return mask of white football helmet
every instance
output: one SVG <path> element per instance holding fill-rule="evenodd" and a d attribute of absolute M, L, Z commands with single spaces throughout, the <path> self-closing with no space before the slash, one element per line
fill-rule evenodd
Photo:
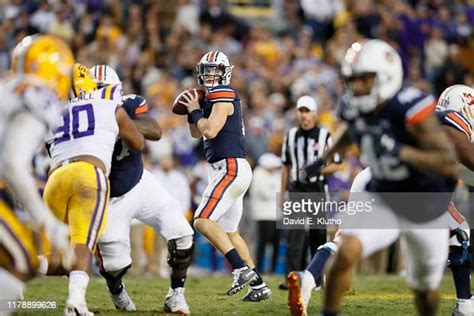
<path fill-rule="evenodd" d="M 360 113 L 367 113 L 373 111 L 378 105 L 391 98 L 401 89 L 403 80 L 403 71 L 401 59 L 396 50 L 387 43 L 381 40 L 374 39 L 365 41 L 353 43 L 346 52 L 341 64 L 341 73 L 345 86 L 345 99 L 348 100 L 349 105 L 356 108 Z M 350 88 L 349 82 L 351 78 L 366 75 L 375 75 L 374 82 L 370 94 L 362 96 L 354 96 Z"/>
<path fill-rule="evenodd" d="M 436 106 L 437 110 L 451 110 L 460 112 L 463 107 L 473 107 L 474 112 L 474 89 L 466 85 L 458 84 L 449 87 L 444 90 L 440 97 Z"/>
<path fill-rule="evenodd" d="M 233 65 L 231 65 L 229 60 L 227 56 L 223 53 L 219 51 L 210 51 L 203 56 L 200 61 L 196 66 L 197 80 L 199 85 L 206 88 L 211 88 L 218 85 L 228 85 L 230 82 Z"/>
<path fill-rule="evenodd" d="M 115 70 L 111 67 L 107 65 L 101 64 L 97 65 L 96 65 L 90 69 L 96 81 L 98 88 L 100 88 L 107 85 L 120 84 L 121 82 Z"/>
<path fill-rule="evenodd" d="M 458 84 L 449 87 L 444 90 L 439 99 L 437 104 L 436 109 L 441 111 L 446 110 L 450 110 L 460 112 L 469 122 L 474 127 L 474 89 L 466 85 Z M 474 186 L 474 172 L 462 164 L 459 164 L 459 176 L 467 185 Z M 469 141 L 473 142 L 472 137 Z"/>

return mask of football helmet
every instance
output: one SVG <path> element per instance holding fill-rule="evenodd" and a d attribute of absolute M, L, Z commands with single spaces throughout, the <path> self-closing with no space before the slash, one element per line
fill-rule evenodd
<path fill-rule="evenodd" d="M 436 107 L 438 111 L 439 110 L 451 110 L 460 112 L 462 108 L 467 107 L 473 107 L 473 113 L 474 111 L 474 89 L 466 85 L 458 84 L 449 87 L 444 90 L 440 96 Z"/>
<path fill-rule="evenodd" d="M 122 82 L 121 81 L 115 70 L 111 67 L 107 65 L 103 64 L 93 66 L 90 70 L 97 84 L 98 88 L 102 88 L 103 86 L 116 84 L 120 84 Z"/>
<path fill-rule="evenodd" d="M 403 71 L 401 59 L 396 50 L 387 43 L 381 40 L 373 39 L 360 42 L 356 42 L 352 44 L 345 54 L 341 64 L 341 73 L 345 88 L 345 93 L 344 97 L 349 106 L 356 108 L 360 113 L 368 113 L 372 111 L 379 105 L 391 98 L 401 89 L 403 80 Z M 350 81 L 356 77 L 374 75 L 374 80 L 369 94 L 361 96 L 355 96 L 351 88 Z"/>
<path fill-rule="evenodd" d="M 71 87 L 71 70 L 74 63 L 73 53 L 67 44 L 61 39 L 52 35 L 35 35 L 25 37 L 22 41 L 17 44 L 12 53 L 12 61 L 11 72 L 13 73 L 33 75 L 55 90 L 60 99 L 66 100 Z"/>
<path fill-rule="evenodd" d="M 210 88 L 214 87 L 218 85 L 228 85 L 230 82 L 233 65 L 231 65 L 229 60 L 227 56 L 223 53 L 219 51 L 210 51 L 203 56 L 200 61 L 196 66 L 197 80 L 199 85 L 205 88 Z"/>
<path fill-rule="evenodd" d="M 91 93 L 93 91 L 97 89 L 97 85 L 89 69 L 83 65 L 76 62 L 73 67 L 72 78 L 73 78 L 72 87 L 72 92 L 75 97 L 79 97 L 85 94 Z"/>

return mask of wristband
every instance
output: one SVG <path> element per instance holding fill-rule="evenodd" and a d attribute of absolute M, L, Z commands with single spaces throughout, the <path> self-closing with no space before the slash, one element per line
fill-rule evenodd
<path fill-rule="evenodd" d="M 190 114 L 188 114 L 187 117 L 187 121 L 189 124 L 193 124 L 192 118 Z"/>
<path fill-rule="evenodd" d="M 202 111 L 198 109 L 194 110 L 188 115 L 188 122 L 190 122 L 192 124 L 197 123 L 200 119 L 204 118 Z"/>

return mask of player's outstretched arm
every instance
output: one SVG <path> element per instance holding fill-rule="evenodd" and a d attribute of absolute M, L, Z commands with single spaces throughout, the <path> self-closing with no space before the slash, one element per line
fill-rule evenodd
<path fill-rule="evenodd" d="M 409 131 L 417 141 L 420 147 L 415 147 L 407 145 L 402 145 L 400 149 L 400 160 L 412 165 L 417 169 L 447 177 L 457 178 L 457 158 L 456 153 L 448 138 L 434 113 L 431 113 L 424 119 L 410 126 Z"/>
<path fill-rule="evenodd" d="M 137 115 L 135 119 L 133 121 L 141 134 L 143 135 L 145 139 L 153 141 L 157 141 L 161 139 L 162 135 L 162 130 L 160 126 L 156 120 L 147 116 L 146 114 L 140 114 L 142 115 Z"/>
<path fill-rule="evenodd" d="M 31 172 L 31 162 L 34 155 L 39 146 L 43 141 L 46 128 L 43 123 L 29 113 L 25 112 L 17 115 L 13 118 L 9 125 L 5 139 L 3 155 L 3 175 L 7 183 L 15 194 L 16 199 L 33 218 L 33 223 L 42 226 L 46 217 L 45 213 L 47 210 L 44 206 L 37 189 L 36 185 L 36 181 Z M 31 133 L 32 129 L 36 133 Z"/>
<path fill-rule="evenodd" d="M 453 127 L 447 126 L 443 126 L 443 128 L 448 136 L 448 137 L 453 143 L 457 154 L 461 163 L 472 171 L 474 171 L 474 144 L 470 142 L 470 141 L 466 136 L 466 134 L 457 129 Z"/>
<path fill-rule="evenodd" d="M 338 129 L 335 134 L 334 139 L 335 140 L 333 145 L 324 153 L 321 159 L 322 160 L 326 162 L 327 162 L 331 161 L 336 154 L 342 151 L 349 146 L 353 144 L 353 142 L 350 137 L 349 135 L 349 131 L 348 124 L 344 122 L 343 122 Z"/>
<path fill-rule="evenodd" d="M 143 135 L 142 135 L 137 127 L 130 118 L 123 108 L 119 107 L 116 112 L 116 117 L 119 127 L 119 136 L 131 150 L 140 151 L 144 149 L 145 143 L 145 139 Z"/>

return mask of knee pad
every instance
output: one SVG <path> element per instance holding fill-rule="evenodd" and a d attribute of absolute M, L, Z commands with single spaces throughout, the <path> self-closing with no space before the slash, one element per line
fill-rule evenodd
<path fill-rule="evenodd" d="M 108 283 L 109 281 L 109 283 L 114 281 L 119 280 L 124 276 L 127 271 L 131 266 L 131 264 L 118 271 L 107 271 L 101 266 L 99 269 L 100 274 L 105 278 Z"/>
<path fill-rule="evenodd" d="M 448 261 L 447 265 L 448 267 L 459 266 L 470 266 L 471 262 L 470 256 L 471 250 L 470 246 L 467 246 L 466 248 L 458 246 L 450 246 L 449 248 Z"/>
<path fill-rule="evenodd" d="M 167 263 L 173 268 L 180 270 L 186 269 L 191 265 L 194 248 L 193 235 L 183 237 L 174 239 L 168 241 L 168 258 Z"/>

